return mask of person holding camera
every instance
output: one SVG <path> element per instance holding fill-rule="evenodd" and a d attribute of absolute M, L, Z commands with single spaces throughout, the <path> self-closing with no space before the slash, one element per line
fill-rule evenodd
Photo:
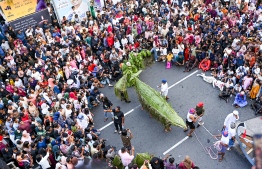
<path fill-rule="evenodd" d="M 135 155 L 134 150 L 135 150 L 133 146 L 132 149 L 131 154 L 128 153 L 126 148 L 124 147 L 122 147 L 121 150 L 118 151 L 118 155 L 120 156 L 121 160 L 122 163 L 124 167 L 128 166 L 132 161 L 134 158 L 134 153 Z"/>
<path fill-rule="evenodd" d="M 105 67 L 101 74 L 101 78 L 102 78 L 101 82 L 104 86 L 107 82 L 109 87 L 110 87 L 114 86 L 110 83 L 110 79 L 111 73 L 108 67 Z"/>
<path fill-rule="evenodd" d="M 127 149 L 129 153 L 132 147 L 131 144 L 131 140 L 133 137 L 132 133 L 130 129 L 123 129 L 121 136 L 121 141 L 122 139 L 123 146 L 127 148 Z M 127 135 L 129 132 L 129 136 Z"/>
<path fill-rule="evenodd" d="M 173 155 L 168 154 L 170 155 L 168 155 L 163 159 L 164 163 L 164 165 L 166 168 L 167 169 L 176 169 L 178 165 L 175 163 L 174 164 L 175 160 L 172 156 L 170 159 L 169 157 Z M 169 161 L 168 163 L 167 161 L 168 157 L 169 158 L 168 162 Z"/>

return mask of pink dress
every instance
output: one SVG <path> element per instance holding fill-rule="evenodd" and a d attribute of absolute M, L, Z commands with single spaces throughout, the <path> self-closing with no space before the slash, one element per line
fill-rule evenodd
<path fill-rule="evenodd" d="M 251 84 L 253 80 L 251 77 L 249 79 L 246 75 L 243 80 L 244 80 L 243 87 L 244 90 L 246 90 Z"/>
<path fill-rule="evenodd" d="M 48 84 L 52 89 L 54 86 L 54 82 L 53 84 L 54 79 L 53 78 L 49 78 L 48 80 Z"/>
<path fill-rule="evenodd" d="M 66 66 L 65 69 L 65 73 L 66 79 L 69 79 L 69 77 L 71 73 L 69 67 Z"/>
<path fill-rule="evenodd" d="M 77 64 L 76 66 L 76 62 L 77 61 L 73 60 L 71 61 L 70 62 L 70 66 L 74 68 L 78 69 Z"/>

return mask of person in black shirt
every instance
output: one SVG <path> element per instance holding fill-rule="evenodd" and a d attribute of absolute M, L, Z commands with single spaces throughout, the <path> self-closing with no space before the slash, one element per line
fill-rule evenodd
<path fill-rule="evenodd" d="M 125 121 L 124 117 L 124 113 L 120 110 L 120 106 L 115 107 L 117 108 L 111 110 L 112 113 L 113 111 L 114 119 L 115 130 L 116 128 L 115 133 L 117 133 L 118 131 L 119 130 L 119 134 L 121 134 L 122 130 L 122 126 L 124 126 L 124 119 Z"/>
<path fill-rule="evenodd" d="M 111 101 L 106 97 L 103 97 L 102 102 L 103 102 L 104 116 L 104 121 L 105 123 L 108 119 L 108 115 L 106 114 L 111 111 L 109 110 L 111 109 L 113 105 Z M 112 112 L 112 120 L 114 120 L 114 117 Z"/>

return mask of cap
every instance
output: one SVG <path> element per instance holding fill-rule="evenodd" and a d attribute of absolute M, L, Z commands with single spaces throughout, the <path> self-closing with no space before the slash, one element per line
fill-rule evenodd
<path fill-rule="evenodd" d="M 233 113 L 235 115 L 239 115 L 239 112 L 236 110 L 234 110 Z"/>
<path fill-rule="evenodd" d="M 195 113 L 195 109 L 193 108 L 192 107 L 189 111 L 190 114 L 194 114 Z"/>
<path fill-rule="evenodd" d="M 167 81 L 163 79 L 162 82 L 162 83 L 166 83 Z"/>
<path fill-rule="evenodd" d="M 227 131 L 223 131 L 222 134 L 225 138 L 226 137 L 228 136 L 228 132 Z"/>
<path fill-rule="evenodd" d="M 200 102 L 196 105 L 199 107 L 203 107 L 204 105 L 204 103 L 202 102 Z"/>

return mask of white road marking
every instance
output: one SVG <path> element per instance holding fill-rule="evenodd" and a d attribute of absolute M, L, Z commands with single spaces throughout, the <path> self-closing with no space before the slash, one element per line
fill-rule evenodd
<path fill-rule="evenodd" d="M 170 89 L 174 87 L 183 81 L 190 77 L 198 72 L 198 70 L 196 70 L 196 71 L 188 75 L 182 79 L 172 85 L 167 88 Z M 124 114 L 124 116 L 125 116 L 131 113 L 136 109 L 142 105 L 139 105 L 137 106 Z M 111 122 L 99 129 L 101 131 L 108 127 L 109 126 L 113 124 L 113 122 Z"/>
<path fill-rule="evenodd" d="M 137 106 L 126 113 L 123 115 L 125 116 L 131 113 L 137 108 L 141 106 L 142 105 L 139 105 Z M 111 122 L 99 129 L 101 132 L 103 130 L 112 124 L 113 124 L 113 121 Z"/>
<path fill-rule="evenodd" d="M 190 137 L 187 136 L 181 140 L 172 147 L 168 149 L 168 150 L 163 153 L 163 155 L 165 155 L 175 148 L 181 144 Z"/>
<path fill-rule="evenodd" d="M 168 89 L 171 89 L 172 88 L 183 81 L 190 77 L 198 72 L 198 70 L 196 70 L 196 71 L 192 73 L 180 80 L 174 84 L 168 87 Z"/>

